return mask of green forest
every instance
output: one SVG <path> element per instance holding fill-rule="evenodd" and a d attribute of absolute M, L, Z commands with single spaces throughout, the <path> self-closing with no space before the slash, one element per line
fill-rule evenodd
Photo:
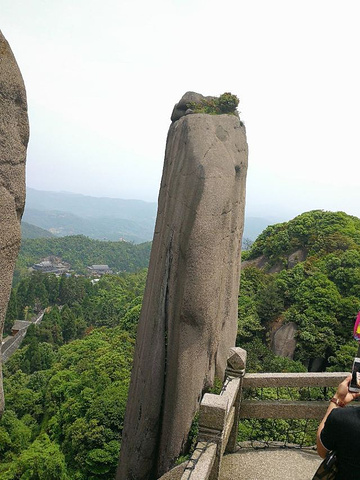
<path fill-rule="evenodd" d="M 113 271 L 132 272 L 147 267 L 149 260 L 151 246 L 151 242 L 138 244 L 122 241 L 113 242 L 107 241 L 94 240 L 82 235 L 59 237 L 45 238 L 22 238 L 21 247 L 16 266 L 14 277 L 14 283 L 18 282 L 20 278 L 26 275 L 28 268 L 34 264 L 40 262 L 44 257 L 53 256 L 60 257 L 63 261 L 69 263 L 73 272 L 81 275 L 86 273 L 87 267 L 91 265 L 107 264 Z"/>
<path fill-rule="evenodd" d="M 21 347 L 4 366 L 4 382 L 6 409 L 0 424 L 0 479 L 42 479 L 46 480 L 113 479 L 118 457 L 136 332 L 147 271 L 143 270 L 139 273 L 105 276 L 94 285 L 85 277 L 58 277 L 37 273 L 20 281 L 14 289 L 8 311 L 7 326 L 11 324 L 10 317 L 22 316 L 21 312 L 47 307 L 40 326 L 31 325 Z"/>
<path fill-rule="evenodd" d="M 51 253 L 41 251 L 41 240 L 46 245 L 54 238 L 24 241 L 19 262 L 23 266 L 12 292 L 6 319 L 6 334 L 10 333 L 14 319 L 27 318 L 41 309 L 47 309 L 40 326 L 31 326 L 21 347 L 4 366 L 4 382 L 6 410 L 0 422 L 0 479 L 78 480 L 113 479 L 118 459 L 134 347 L 147 271 L 132 259 L 134 273 L 125 273 L 104 276 L 95 284 L 85 277 L 37 274 L 25 275 L 25 267 L 30 258 L 36 260 Z M 312 211 L 303 214 L 288 222 L 270 226 L 256 240 L 249 251 L 243 253 L 244 267 L 241 274 L 237 344 L 248 351 L 247 372 L 267 372 L 306 371 L 314 358 L 323 359 L 323 369 L 346 372 L 350 369 L 357 346 L 351 335 L 356 315 L 360 307 L 360 220 L 341 212 Z M 270 349 L 271 331 L 288 322 L 295 322 L 297 326 L 296 348 L 293 360 L 275 356 Z M 75 251 L 83 263 L 113 263 L 108 259 L 89 261 L 94 240 L 80 248 L 85 237 L 70 237 L 73 247 L 52 253 L 75 265 Z M 244 440 L 249 433 L 245 422 L 239 431 L 239 439 Z"/>

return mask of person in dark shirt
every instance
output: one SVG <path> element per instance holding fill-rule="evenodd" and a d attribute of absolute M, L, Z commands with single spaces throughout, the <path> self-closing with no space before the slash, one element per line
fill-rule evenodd
<path fill-rule="evenodd" d="M 359 393 L 352 393 L 348 391 L 349 384 L 351 380 L 351 374 L 338 386 L 337 391 L 332 399 L 325 415 L 319 426 L 317 433 L 317 453 L 324 459 L 328 451 L 333 450 L 336 452 L 338 468 L 338 473 L 335 480 L 360 480 L 360 408 L 343 408 L 359 396 Z"/>

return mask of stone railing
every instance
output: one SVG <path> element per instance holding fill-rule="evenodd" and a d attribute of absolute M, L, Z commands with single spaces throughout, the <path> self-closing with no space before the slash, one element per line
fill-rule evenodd
<path fill-rule="evenodd" d="M 240 411 L 240 418 L 307 419 L 322 419 L 328 406 L 328 401 L 320 400 L 303 401 L 289 400 L 242 400 Z M 350 373 L 346 372 L 317 372 L 315 373 L 265 373 L 245 374 L 243 381 L 243 388 L 280 387 L 292 387 L 296 388 L 309 387 L 337 387 L 340 382 Z"/>
<path fill-rule="evenodd" d="M 199 423 L 198 442 L 192 456 L 184 470 L 181 480 L 213 480 L 218 479 L 221 465 L 221 460 L 224 452 L 234 452 L 236 448 L 241 396 L 241 391 L 245 372 L 246 358 L 246 351 L 240 348 L 231 348 L 228 360 L 226 374 L 226 378 L 220 395 L 206 393 L 201 401 L 199 413 Z"/>
<path fill-rule="evenodd" d="M 246 360 L 246 351 L 240 348 L 232 348 L 230 352 L 224 385 L 220 394 L 205 394 L 200 405 L 198 442 L 191 458 L 188 462 L 180 480 L 215 480 L 219 478 L 222 457 L 225 452 L 232 453 L 237 449 L 237 439 L 239 420 L 247 418 L 321 419 L 327 409 L 328 401 L 319 400 L 303 401 L 273 400 L 241 400 L 242 389 L 268 387 L 292 387 L 296 388 L 309 387 L 336 387 L 348 374 L 347 372 L 293 373 L 267 373 L 245 374 Z"/>

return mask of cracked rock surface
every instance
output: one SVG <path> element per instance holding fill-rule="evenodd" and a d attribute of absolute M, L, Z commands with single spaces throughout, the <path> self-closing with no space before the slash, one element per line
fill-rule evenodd
<path fill-rule="evenodd" d="M 0 340 L 2 340 L 3 326 L 12 283 L 13 272 L 17 255 L 19 250 L 21 238 L 21 230 L 20 223 L 25 201 L 25 163 L 29 132 L 25 86 L 18 66 L 8 43 L 0 31 Z M 0 417 L 4 408 L 4 399 L 2 386 L 1 365 L 0 360 Z"/>
<path fill-rule="evenodd" d="M 245 130 L 236 115 L 224 115 L 194 114 L 183 116 L 171 124 L 168 134 L 162 180 L 159 195 L 158 210 L 149 268 L 138 332 L 117 476 L 118 480 L 155 480 L 172 467 L 185 445 L 194 415 L 197 410 L 204 390 L 213 385 L 214 377 L 223 378 L 229 348 L 235 345 L 237 326 L 237 312 L 247 164 L 247 144 Z"/>

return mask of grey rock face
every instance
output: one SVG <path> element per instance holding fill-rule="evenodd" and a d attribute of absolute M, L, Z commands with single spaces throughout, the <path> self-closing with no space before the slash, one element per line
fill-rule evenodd
<path fill-rule="evenodd" d="M 283 270 L 285 267 L 284 262 L 280 261 L 272 265 L 269 258 L 268 259 L 264 254 L 254 259 L 242 262 L 242 270 L 248 266 L 252 266 L 261 269 L 268 273 L 277 273 Z M 305 261 L 307 257 L 307 253 L 305 249 L 300 249 L 287 256 L 287 268 L 290 269 L 294 267 L 297 263 Z"/>
<path fill-rule="evenodd" d="M 247 164 L 247 146 L 245 130 L 237 116 L 194 114 L 181 117 L 169 127 L 163 173 L 159 196 L 158 211 L 146 287 L 138 330 L 135 355 L 117 476 L 118 480 L 143 480 L 156 479 L 170 469 L 185 445 L 190 427 L 204 390 L 213 384 L 214 376 L 223 379 L 229 348 L 235 345 L 237 326 L 237 311 Z"/>
<path fill-rule="evenodd" d="M 187 106 L 191 103 L 201 103 L 202 100 L 210 100 L 216 98 L 209 96 L 205 97 L 199 93 L 193 92 L 186 92 L 178 103 L 174 107 L 171 117 L 172 122 L 179 120 L 182 116 L 187 115 L 193 113 L 191 109 Z"/>
<path fill-rule="evenodd" d="M 290 269 L 294 267 L 297 263 L 305 261 L 307 254 L 307 253 L 304 249 L 300 249 L 288 256 L 288 268 Z"/>
<path fill-rule="evenodd" d="M 2 337 L 3 326 L 11 288 L 14 267 L 20 245 L 21 235 L 20 222 L 24 207 L 25 197 L 25 167 L 26 151 L 29 135 L 26 94 L 22 77 L 16 61 L 8 43 L 0 31 L 0 273 L 0 341 Z M 4 402 L 1 373 L 1 361 L 0 363 L 0 417 L 4 408 Z"/>
<path fill-rule="evenodd" d="M 296 338 L 297 326 L 294 322 L 290 322 L 283 325 L 274 332 L 271 344 L 271 349 L 275 355 L 284 357 L 293 358 L 296 346 Z"/>

